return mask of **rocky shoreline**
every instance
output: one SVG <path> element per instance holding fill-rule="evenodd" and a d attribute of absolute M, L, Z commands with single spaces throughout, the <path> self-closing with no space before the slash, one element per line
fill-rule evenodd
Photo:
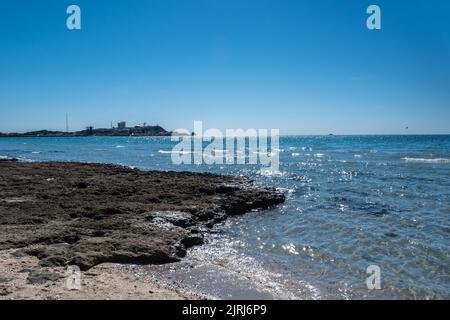
<path fill-rule="evenodd" d="M 67 162 L 39 162 L 25 163 L 3 158 L 0 162 L 0 251 L 12 250 L 15 257 L 34 257 L 41 268 L 58 268 L 76 264 L 83 272 L 103 263 L 138 264 L 162 264 L 178 261 L 186 255 L 186 249 L 203 243 L 203 235 L 214 225 L 232 215 L 239 215 L 254 210 L 262 210 L 285 201 L 284 195 L 272 188 L 255 187 L 247 178 L 225 176 L 203 173 L 145 171 L 116 165 Z"/>

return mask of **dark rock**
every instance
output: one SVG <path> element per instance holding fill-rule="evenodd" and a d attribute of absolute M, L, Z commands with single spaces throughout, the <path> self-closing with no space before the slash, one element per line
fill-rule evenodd
<path fill-rule="evenodd" d="M 14 292 L 13 291 L 12 289 L 8 287 L 0 286 L 0 296 L 6 296 Z M 2 161 L 1 159 L 0 161 Z"/>
<path fill-rule="evenodd" d="M 96 214 L 97 215 L 111 215 L 124 214 L 125 212 L 118 208 L 113 207 L 109 207 L 107 208 L 103 208 L 97 211 Z"/>
<path fill-rule="evenodd" d="M 53 282 L 65 277 L 61 275 L 56 273 L 50 272 L 46 272 L 41 270 L 35 269 L 30 272 L 27 278 L 27 282 L 31 284 L 42 284 L 51 281 Z"/>
<path fill-rule="evenodd" d="M 12 280 L 12 278 L 8 278 L 1 276 L 0 277 L 0 283 L 6 283 Z"/>
<path fill-rule="evenodd" d="M 197 189 L 199 193 L 209 195 L 213 195 L 215 192 L 215 190 L 211 188 L 209 188 L 201 187 Z"/>
<path fill-rule="evenodd" d="M 159 218 L 161 222 L 162 221 L 166 221 L 176 226 L 184 228 L 191 226 L 195 224 L 195 220 L 193 218 L 192 214 L 186 212 L 172 211 L 163 211 L 161 212 L 153 212 L 148 216 L 147 217 L 148 220 L 153 221 L 153 220 Z"/>
<path fill-rule="evenodd" d="M 181 242 L 186 248 L 189 248 L 196 245 L 200 245 L 204 243 L 204 238 L 203 234 L 199 234 L 191 234 L 182 239 Z"/>
<path fill-rule="evenodd" d="M 88 184 L 85 182 L 78 182 L 74 185 L 78 188 L 83 189 L 88 187 Z"/>
<path fill-rule="evenodd" d="M 393 232 L 388 232 L 384 234 L 386 235 L 385 236 L 394 238 L 399 236 L 397 235 L 399 234 L 397 234 Z"/>
<path fill-rule="evenodd" d="M 141 171 L 115 165 L 79 163 L 40 162 L 26 163 L 3 160 L 0 164 L 0 199 L 28 197 L 34 201 L 10 203 L 0 201 L 0 250 L 23 248 L 15 253 L 37 256 L 41 266 L 57 266 L 78 265 L 83 271 L 103 262 L 123 263 L 154 264 L 174 262 L 186 255 L 186 248 L 203 243 L 203 233 L 216 224 L 224 220 L 230 215 L 241 214 L 256 209 L 265 209 L 283 202 L 284 195 L 271 188 L 254 188 L 248 179 L 217 175 L 208 173 Z M 52 275 L 36 275 L 32 273 L 29 281 L 43 281 Z M 55 180 L 50 184 L 46 181 L 50 175 Z M 29 183 L 17 183 L 17 181 L 29 181 Z M 70 187 L 76 185 L 76 192 Z"/>
<path fill-rule="evenodd" d="M 235 186 L 232 186 L 222 185 L 215 188 L 215 192 L 220 194 L 227 193 L 231 193 L 239 190 L 239 187 Z"/>

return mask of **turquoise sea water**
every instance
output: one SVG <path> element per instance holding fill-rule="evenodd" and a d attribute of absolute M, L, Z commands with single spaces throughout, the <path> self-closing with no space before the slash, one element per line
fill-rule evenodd
<path fill-rule="evenodd" d="M 175 143 L 164 137 L 94 137 L 72 138 L 0 138 L 0 156 L 18 157 L 26 161 L 61 160 L 117 163 L 145 169 L 207 171 L 224 174 L 245 175 L 255 179 L 257 183 L 281 188 L 288 196 L 286 203 L 278 208 L 229 219 L 216 234 L 209 235 L 209 244 L 191 251 L 192 256 L 218 263 L 222 266 L 246 275 L 281 297 L 290 298 L 404 298 L 450 298 L 450 136 L 288 136 L 280 138 L 280 175 L 262 174 L 259 165 L 172 165 L 170 152 Z M 368 290 L 366 284 L 366 267 L 377 264 L 381 271 L 381 290 Z"/>

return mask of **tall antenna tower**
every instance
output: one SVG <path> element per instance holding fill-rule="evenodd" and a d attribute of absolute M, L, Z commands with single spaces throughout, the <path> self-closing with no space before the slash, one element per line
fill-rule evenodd
<path fill-rule="evenodd" d="M 68 117 L 68 113 L 66 113 L 66 133 L 70 132 L 69 131 L 69 124 Z"/>

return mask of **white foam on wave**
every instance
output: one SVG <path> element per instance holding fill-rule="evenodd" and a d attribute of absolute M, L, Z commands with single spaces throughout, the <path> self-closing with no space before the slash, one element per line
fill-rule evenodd
<path fill-rule="evenodd" d="M 291 243 L 287 244 L 285 244 L 281 246 L 283 250 L 287 251 L 290 254 L 298 255 L 299 253 L 296 249 L 295 245 Z"/>
<path fill-rule="evenodd" d="M 313 155 L 314 157 L 319 158 L 323 157 L 324 155 L 325 154 L 317 153 Z"/>
<path fill-rule="evenodd" d="M 308 282 L 286 278 L 283 274 L 277 272 L 266 267 L 258 260 L 241 252 L 236 248 L 242 248 L 246 246 L 244 241 L 230 239 L 226 237 L 215 237 L 211 235 L 207 245 L 196 247 L 190 250 L 189 258 L 204 263 L 218 264 L 232 274 L 237 274 L 249 279 L 259 287 L 265 291 L 269 292 L 279 299 L 302 299 L 307 298 L 320 299 L 321 295 L 320 290 Z M 289 284 L 290 282 L 294 283 L 294 289 Z"/>
<path fill-rule="evenodd" d="M 450 159 L 448 158 L 417 158 L 409 157 L 405 157 L 401 159 L 408 162 L 413 162 L 432 163 L 450 163 Z"/>
<path fill-rule="evenodd" d="M 158 150 L 158 153 L 165 154 L 173 154 L 171 153 L 178 154 L 191 154 L 195 152 L 189 151 L 183 151 L 179 150 L 181 151 L 165 150 Z"/>
<path fill-rule="evenodd" d="M 271 152 L 257 151 L 253 151 L 252 153 L 254 154 L 267 156 L 270 157 L 276 156 L 278 152 L 274 151 L 275 152 Z"/>
<path fill-rule="evenodd" d="M 295 189 L 291 188 L 287 188 L 277 187 L 276 190 L 283 193 L 289 198 L 291 198 L 292 195 L 295 191 Z"/>
<path fill-rule="evenodd" d="M 325 155 L 321 153 L 310 154 L 312 153 L 305 153 L 304 156 L 308 157 L 321 158 Z"/>
<path fill-rule="evenodd" d="M 264 169 L 260 169 L 257 173 L 259 175 L 269 177 L 281 177 L 285 175 L 286 173 L 279 170 L 275 170 L 267 168 L 262 168 Z"/>
<path fill-rule="evenodd" d="M 219 149 L 215 149 L 213 150 L 214 154 L 226 154 L 230 153 L 231 150 L 221 149 L 223 150 Z"/>
<path fill-rule="evenodd" d="M 14 157 L 4 156 L 0 155 L 0 160 L 11 160 L 15 159 L 20 162 L 36 162 L 35 160 L 27 158 L 19 157 Z"/>

